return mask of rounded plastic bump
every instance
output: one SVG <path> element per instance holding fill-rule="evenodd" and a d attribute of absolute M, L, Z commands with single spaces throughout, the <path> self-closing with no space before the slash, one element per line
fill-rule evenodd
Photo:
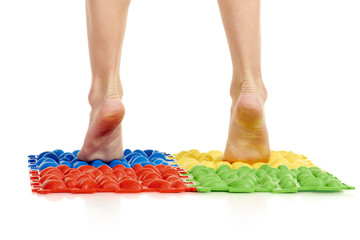
<path fill-rule="evenodd" d="M 262 185 L 263 188 L 269 189 L 273 189 L 278 188 L 278 185 L 275 183 L 271 181 L 269 181 Z"/>
<path fill-rule="evenodd" d="M 152 161 L 152 159 L 156 159 L 159 158 L 165 160 L 166 160 L 166 157 L 161 153 L 153 153 L 149 158 L 150 161 Z"/>
<path fill-rule="evenodd" d="M 134 167 L 138 165 L 140 167 L 142 167 L 142 164 L 146 165 L 150 163 L 151 162 L 149 162 L 145 161 L 147 162 L 134 163 L 129 166 L 134 169 Z"/>
<path fill-rule="evenodd" d="M 79 175 L 76 179 L 77 180 L 79 184 L 83 181 L 87 179 L 92 179 L 90 178 L 92 177 L 87 174 L 83 174 Z"/>
<path fill-rule="evenodd" d="M 44 158 L 41 158 L 36 161 L 36 165 L 39 166 L 45 161 L 49 159 L 52 159 L 50 158 L 42 157 Z M 55 159 L 54 161 L 56 162 Z"/>
<path fill-rule="evenodd" d="M 323 187 L 325 186 L 325 182 L 323 180 L 318 178 L 313 178 L 315 179 L 309 179 L 305 181 L 301 184 L 301 187 L 315 187 L 313 188 L 319 187 Z"/>
<path fill-rule="evenodd" d="M 267 176 L 271 177 L 273 181 L 275 181 L 279 178 L 275 175 L 277 174 L 272 173 L 268 173 Z"/>
<path fill-rule="evenodd" d="M 291 176 L 287 175 L 283 176 L 279 179 L 279 183 L 282 187 L 284 185 L 286 181 L 290 180 L 294 180 L 293 179 Z"/>
<path fill-rule="evenodd" d="M 144 153 L 148 156 L 146 157 L 150 157 L 154 152 L 153 150 L 149 149 L 145 150 L 144 149 Z"/>
<path fill-rule="evenodd" d="M 113 168 L 117 165 L 121 164 L 121 160 L 117 159 L 115 159 L 113 160 L 109 163 L 109 165 L 112 169 Z"/>
<path fill-rule="evenodd" d="M 280 170 L 276 168 L 272 168 L 268 171 L 269 175 L 270 173 L 273 174 L 277 175 L 280 171 Z"/>
<path fill-rule="evenodd" d="M 250 189 L 254 188 L 254 185 L 252 181 L 243 179 L 237 179 L 239 180 L 235 180 L 231 182 L 230 182 L 228 186 L 231 187 L 241 189 Z"/>
<path fill-rule="evenodd" d="M 300 172 L 297 176 L 297 178 L 300 182 L 302 179 L 303 178 L 308 175 L 313 176 L 311 172 L 308 170 L 304 171 L 306 170 L 302 171 L 300 171 Z"/>
<path fill-rule="evenodd" d="M 163 179 L 167 181 L 171 184 L 176 181 L 179 180 L 180 180 L 180 178 L 175 176 L 170 176 L 165 179 Z"/>
<path fill-rule="evenodd" d="M 288 166 L 284 165 L 280 165 L 279 167 L 278 165 L 278 169 L 281 171 L 285 171 L 290 170 Z"/>
<path fill-rule="evenodd" d="M 334 177 L 329 175 L 328 175 L 323 178 L 321 179 L 326 183 L 329 181 L 334 179 Z"/>
<path fill-rule="evenodd" d="M 129 149 L 125 149 L 124 152 L 124 156 L 126 156 L 131 153 L 133 152 Z"/>
<path fill-rule="evenodd" d="M 236 170 L 238 176 L 240 177 L 245 175 L 249 173 L 251 169 L 251 168 L 247 166 L 243 166 L 239 168 Z"/>
<path fill-rule="evenodd" d="M 115 169 L 120 169 L 124 170 L 126 167 L 124 165 L 120 164 L 118 165 L 117 165 L 113 167 L 113 171 L 117 170 Z"/>
<path fill-rule="evenodd" d="M 64 177 L 67 178 L 71 178 L 76 180 L 78 176 L 77 176 L 73 174 L 68 174 Z"/>
<path fill-rule="evenodd" d="M 305 175 L 301 178 L 300 183 L 300 184 L 304 183 L 304 182 L 309 180 L 310 179 L 314 179 L 316 178 L 312 175 Z"/>
<path fill-rule="evenodd" d="M 294 180 L 290 179 L 289 179 L 286 181 L 281 185 L 283 189 L 290 189 L 297 188 L 297 186 Z"/>
<path fill-rule="evenodd" d="M 95 168 L 91 170 L 89 170 L 89 173 L 93 174 L 95 178 L 100 177 L 98 176 L 102 175 L 102 172 L 96 168 Z"/>
<path fill-rule="evenodd" d="M 165 189 L 163 190 L 167 189 L 171 189 L 172 187 L 170 183 L 164 180 L 163 180 L 157 179 L 159 180 L 153 180 L 148 186 L 148 188 Z"/>
<path fill-rule="evenodd" d="M 98 183 L 100 186 L 102 182 L 109 181 L 117 182 L 117 180 L 115 176 L 103 175 L 101 175 L 95 179 Z"/>
<path fill-rule="evenodd" d="M 179 180 L 172 182 L 171 184 L 173 188 L 184 189 L 185 187 L 185 186 L 184 182 L 179 179 Z"/>
<path fill-rule="evenodd" d="M 165 179 L 170 176 L 178 176 L 178 177 L 180 176 L 178 172 L 178 171 L 173 168 L 167 168 L 169 169 L 165 169 L 161 174 L 162 178 Z"/>
<path fill-rule="evenodd" d="M 225 179 L 223 180 L 228 184 L 233 181 L 236 180 L 240 179 L 241 178 L 234 173 L 233 173 L 230 175 Z"/>
<path fill-rule="evenodd" d="M 60 158 L 59 161 L 67 161 L 71 162 L 72 161 L 68 158 L 64 157 L 62 158 Z"/>
<path fill-rule="evenodd" d="M 95 180 L 91 179 L 84 179 L 80 184 L 80 188 L 83 189 L 93 189 L 97 188 L 97 182 Z"/>
<path fill-rule="evenodd" d="M 68 160 L 74 165 L 75 162 L 82 161 L 77 159 L 79 158 L 73 158 L 72 160 Z M 66 159 L 68 159 L 67 157 Z"/>
<path fill-rule="evenodd" d="M 157 165 L 155 166 L 159 171 L 161 173 L 165 170 L 166 166 L 164 165 Z"/>
<path fill-rule="evenodd" d="M 74 169 L 76 167 L 74 165 L 79 162 L 82 162 L 77 160 L 75 161 L 71 161 L 71 163 L 73 166 Z"/>
<path fill-rule="evenodd" d="M 124 157 L 127 161 L 130 161 L 133 157 L 141 155 L 140 153 L 135 153 L 133 152 L 129 154 Z"/>
<path fill-rule="evenodd" d="M 295 177 L 295 175 L 292 171 L 286 170 L 282 171 L 280 171 L 277 175 L 278 178 L 280 178 L 284 176 L 289 176 L 293 178 Z"/>
<path fill-rule="evenodd" d="M 147 180 L 141 181 L 141 185 L 145 187 L 149 187 L 147 186 L 153 181 L 155 180 L 149 179 Z"/>
<path fill-rule="evenodd" d="M 222 171 L 226 171 L 231 170 L 233 169 L 227 165 L 221 165 L 216 169 L 216 173 L 218 173 L 218 174 L 222 172 Z"/>
<path fill-rule="evenodd" d="M 205 177 L 201 179 L 203 180 L 199 181 L 202 182 L 210 179 L 217 180 L 221 180 L 221 178 L 216 174 L 210 174 Z"/>
<path fill-rule="evenodd" d="M 149 158 L 148 161 L 153 162 L 157 161 L 158 160 L 164 161 L 164 159 L 163 158 L 153 157 L 154 158 Z"/>
<path fill-rule="evenodd" d="M 96 168 L 101 171 L 103 173 L 112 173 L 113 171 L 113 169 L 107 165 L 102 165 Z"/>
<path fill-rule="evenodd" d="M 148 161 L 147 157 L 144 156 L 138 153 L 138 154 L 133 156 L 129 161 L 128 163 L 131 165 L 131 164 L 136 163 L 134 164 L 146 161 Z"/>
<path fill-rule="evenodd" d="M 190 171 L 189 169 L 189 173 L 192 174 L 197 171 L 201 169 L 203 169 L 207 167 L 203 165 L 197 165 L 193 167 L 192 167 Z"/>
<path fill-rule="evenodd" d="M 123 159 L 120 159 L 120 162 L 128 164 L 128 162 L 125 158 L 121 158 Z"/>
<path fill-rule="evenodd" d="M 337 187 L 342 187 L 342 184 L 340 183 L 341 182 L 335 179 L 331 180 L 329 180 L 326 184 L 326 186 L 331 187 L 335 187 L 339 188 Z"/>
<path fill-rule="evenodd" d="M 72 162 L 66 161 L 62 160 L 64 161 L 60 161 L 59 164 L 61 165 L 65 165 L 69 167 L 70 168 L 71 168 L 74 166 L 70 163 Z"/>
<path fill-rule="evenodd" d="M 133 174 L 135 175 L 135 171 L 133 169 L 129 168 L 125 168 L 124 170 L 128 175 Z"/>
<path fill-rule="evenodd" d="M 208 184 L 208 187 L 215 188 L 227 188 L 228 186 L 229 185 L 225 182 L 220 180 L 216 180 L 211 182 Z"/>
<path fill-rule="evenodd" d="M 137 164 L 133 166 L 132 169 L 136 172 L 141 169 L 144 168 L 139 164 Z"/>
<path fill-rule="evenodd" d="M 264 184 L 268 182 L 272 182 L 274 180 L 270 177 L 272 176 L 267 175 L 263 177 L 259 182 L 260 184 Z"/>
<path fill-rule="evenodd" d="M 64 151 L 60 149 L 57 149 L 52 152 L 54 153 L 59 157 L 62 153 L 63 155 Z"/>
<path fill-rule="evenodd" d="M 45 181 L 50 180 L 55 180 L 62 181 L 58 176 L 52 175 L 46 175 L 42 177 L 40 177 L 39 182 L 41 184 L 43 184 Z"/>
<path fill-rule="evenodd" d="M 155 167 L 157 166 L 151 165 L 147 165 L 143 166 L 144 169 L 148 169 L 147 168 L 151 169 L 160 174 L 160 172 L 158 168 Z"/>
<path fill-rule="evenodd" d="M 55 153 L 51 152 L 47 153 L 42 157 L 45 157 L 53 159 L 57 162 L 59 162 L 59 158 Z"/>
<path fill-rule="evenodd" d="M 127 175 L 122 169 L 115 169 L 113 172 L 113 173 L 116 177 L 117 179 L 121 179 Z"/>
<path fill-rule="evenodd" d="M 66 177 L 68 178 L 65 178 L 64 182 L 67 188 L 77 188 L 79 185 L 77 181 L 78 180 L 76 180 L 72 178 Z"/>
<path fill-rule="evenodd" d="M 146 153 L 145 153 L 141 150 L 137 149 L 132 152 L 137 153 L 138 153 L 147 158 L 148 156 L 147 157 Z"/>
<path fill-rule="evenodd" d="M 251 173 L 249 173 L 241 177 L 241 179 L 248 180 L 252 181 L 254 185 L 256 185 L 258 181 L 258 179 L 256 175 Z"/>
<path fill-rule="evenodd" d="M 53 169 L 57 169 L 59 172 L 60 170 L 55 167 L 49 167 L 47 168 L 42 171 L 41 170 L 40 177 L 47 175 L 48 172 Z"/>
<path fill-rule="evenodd" d="M 199 172 L 203 172 L 209 175 L 214 174 L 216 174 L 216 172 L 213 168 L 207 167 L 208 168 L 204 168 L 197 170 L 199 171 L 194 172 L 194 174 L 198 173 Z"/>
<path fill-rule="evenodd" d="M 91 162 L 91 166 L 94 166 L 95 168 L 99 168 L 97 167 L 104 165 L 108 165 L 103 162 L 104 161 L 99 160 L 95 160 Z"/>
<path fill-rule="evenodd" d="M 162 178 L 158 173 L 154 172 L 145 172 L 138 178 L 143 181 L 144 180 L 153 179 L 151 180 L 162 179 Z"/>
<path fill-rule="evenodd" d="M 71 175 L 69 174 L 73 175 L 77 177 L 80 175 L 81 175 L 81 171 L 75 168 L 71 168 L 73 169 L 68 169 L 65 173 L 65 175 Z"/>
<path fill-rule="evenodd" d="M 145 166 L 150 165 L 155 166 L 157 165 L 152 162 L 143 162 L 139 164 L 144 167 Z"/>
<path fill-rule="evenodd" d="M 100 183 L 100 188 L 115 191 L 113 190 L 119 189 L 119 185 L 115 182 L 110 180 L 107 180 Z"/>
<path fill-rule="evenodd" d="M 46 175 L 53 175 L 57 176 L 61 179 L 65 178 L 64 177 L 64 174 L 60 169 L 56 168 L 51 168 L 50 171 L 47 172 Z"/>
<path fill-rule="evenodd" d="M 221 181 L 219 182 L 223 181 L 217 176 L 216 176 L 212 175 L 214 176 L 209 176 L 201 180 L 199 184 L 202 187 L 208 187 L 210 183 L 214 182 L 215 181 Z"/>
<path fill-rule="evenodd" d="M 304 166 L 301 166 L 297 169 L 301 172 L 305 170 L 308 170 L 308 168 Z"/>
<path fill-rule="evenodd" d="M 266 174 L 267 176 L 267 172 L 263 169 L 258 169 L 255 174 L 257 177 L 261 178 L 265 176 Z"/>
<path fill-rule="evenodd" d="M 268 173 L 271 168 L 272 168 L 271 165 L 267 164 L 264 164 L 258 168 L 261 169 Z"/>
<path fill-rule="evenodd" d="M 46 151 L 41 153 L 40 153 L 37 158 L 37 159 L 41 159 L 45 154 L 50 153 L 52 153 L 50 151 Z"/>
<path fill-rule="evenodd" d="M 295 168 L 290 170 L 291 171 L 295 174 L 296 177 L 299 173 L 299 170 Z"/>
<path fill-rule="evenodd" d="M 310 167 L 309 169 L 314 176 L 316 177 L 323 172 L 322 171 L 320 168 L 316 167 Z"/>
<path fill-rule="evenodd" d="M 78 166 L 78 170 L 79 170 L 83 173 L 89 172 L 90 171 L 96 168 L 90 165 L 83 165 L 79 167 Z"/>
<path fill-rule="evenodd" d="M 155 170 L 148 168 L 140 168 L 142 169 L 137 169 L 139 170 L 135 171 L 135 173 L 138 177 L 142 176 L 143 173 L 148 172 L 155 172 Z"/>
<path fill-rule="evenodd" d="M 232 175 L 236 175 L 237 176 L 235 172 L 232 170 L 226 170 L 222 171 L 222 172 L 218 174 L 221 179 L 224 180 L 228 178 Z"/>
<path fill-rule="evenodd" d="M 69 166 L 64 164 L 61 164 L 56 167 L 58 169 L 63 173 L 70 168 Z"/>
<path fill-rule="evenodd" d="M 57 190 L 61 190 L 66 189 L 66 185 L 61 181 L 59 180 L 50 179 L 46 180 L 42 185 L 43 190 L 44 189 Z"/>
<path fill-rule="evenodd" d="M 142 188 L 141 184 L 137 181 L 133 179 L 125 179 L 119 182 L 119 187 L 123 189 L 136 189 L 141 190 Z"/>
<path fill-rule="evenodd" d="M 153 162 L 155 165 L 169 165 L 169 163 L 161 159 L 158 159 Z"/>
<path fill-rule="evenodd" d="M 118 164 L 124 166 L 126 168 L 131 168 L 129 164 L 127 163 L 121 162 L 123 163 Z"/>
<path fill-rule="evenodd" d="M 47 168 L 48 167 L 56 167 L 59 165 L 55 162 L 56 161 L 52 159 L 53 161 L 54 162 L 50 161 L 46 161 L 48 160 L 43 161 L 39 167 L 39 170 L 43 170 Z"/>
<path fill-rule="evenodd" d="M 66 152 L 62 154 L 59 156 L 60 159 L 64 157 L 69 158 L 67 159 L 73 160 L 75 158 L 74 154 L 69 152 Z"/>
<path fill-rule="evenodd" d="M 138 180 L 138 177 L 134 174 L 128 174 L 127 177 L 135 180 Z"/>
<path fill-rule="evenodd" d="M 75 168 L 79 168 L 80 166 L 89 165 L 87 162 L 82 161 L 78 161 L 74 163 L 73 166 Z"/>

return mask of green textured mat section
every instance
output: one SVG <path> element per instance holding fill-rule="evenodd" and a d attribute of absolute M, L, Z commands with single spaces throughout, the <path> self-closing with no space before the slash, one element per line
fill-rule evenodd
<path fill-rule="evenodd" d="M 284 193 L 293 193 L 301 191 L 328 192 L 332 192 L 355 189 L 356 188 L 343 183 L 332 174 L 323 171 L 317 167 L 300 167 L 297 169 L 289 169 L 286 165 L 281 165 L 277 168 L 274 168 L 267 164 L 266 164 L 257 169 L 252 169 L 246 166 L 241 167 L 235 170 L 226 165 L 222 165 L 215 170 L 211 168 L 201 165 L 194 166 L 187 175 L 191 178 L 187 181 L 193 182 L 198 192 L 220 192 L 243 193 L 261 192 Z"/>

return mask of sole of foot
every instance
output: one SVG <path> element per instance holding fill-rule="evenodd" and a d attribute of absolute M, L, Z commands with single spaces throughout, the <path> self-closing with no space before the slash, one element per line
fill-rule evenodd
<path fill-rule="evenodd" d="M 122 122 L 125 112 L 124 106 L 120 97 L 121 96 L 114 94 L 116 95 L 104 97 L 97 106 L 93 108 L 90 114 L 90 120 L 89 125 L 83 146 L 78 154 L 78 159 L 89 162 L 94 160 L 99 159 L 105 162 L 109 162 L 114 159 L 120 159 L 123 157 L 122 136 L 121 122 Z"/>
<path fill-rule="evenodd" d="M 251 164 L 258 162 L 268 162 L 270 156 L 270 152 L 267 127 L 266 128 L 264 109 L 264 103 L 267 96 L 262 96 L 265 91 L 259 91 L 255 83 L 243 83 L 238 97 L 234 99 L 231 111 L 231 116 L 228 137 L 223 159 L 230 162 L 237 162 L 239 161 Z"/>

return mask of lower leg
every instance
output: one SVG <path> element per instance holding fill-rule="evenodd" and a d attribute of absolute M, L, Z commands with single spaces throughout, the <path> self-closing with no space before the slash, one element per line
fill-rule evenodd
<path fill-rule="evenodd" d="M 131 0 L 86 0 L 86 7 L 88 38 L 90 59 L 92 75 L 92 82 L 89 94 L 89 102 L 92 108 L 90 115 L 89 127 L 84 142 L 83 146 L 78 154 L 78 158 L 85 161 L 91 161 L 97 159 L 101 159 L 105 161 L 110 161 L 114 159 L 122 158 L 123 150 L 122 146 L 121 123 L 125 111 L 122 102 L 122 98 L 123 92 L 120 80 L 120 70 L 121 51 L 125 30 L 128 8 Z"/>
<path fill-rule="evenodd" d="M 230 92 L 232 98 L 231 117 L 228 138 L 226 148 L 224 154 L 224 159 L 231 162 L 242 161 L 251 163 L 263 161 L 267 162 L 270 154 L 267 129 L 265 123 L 264 106 L 267 96 L 266 90 L 262 80 L 261 71 L 261 47 L 260 24 L 260 0 L 218 0 L 220 10 L 228 42 L 232 60 L 233 68 L 233 75 Z"/>

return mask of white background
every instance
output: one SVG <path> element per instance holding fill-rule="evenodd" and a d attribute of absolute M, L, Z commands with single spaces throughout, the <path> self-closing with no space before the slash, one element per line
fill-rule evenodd
<path fill-rule="evenodd" d="M 59 148 L 69 151 L 80 147 L 87 128 L 89 108 L 87 98 L 91 78 L 89 65 L 84 1 L 2 0 L 0 6 L 0 93 L 1 114 L 0 133 L 2 159 L 1 182 L 1 239 L 13 239 L 28 235 L 30 239 L 63 239 L 111 237 L 130 239 L 141 237 L 148 239 L 152 236 L 176 239 L 235 237 L 302 238 L 306 236 L 316 237 L 359 239 L 359 190 L 327 194 L 303 193 L 285 195 L 265 194 L 228 194 L 222 193 L 200 194 L 111 194 L 77 195 L 58 194 L 42 196 L 30 193 L 26 155 Z M 306 155 L 317 165 L 334 174 L 347 184 L 359 187 L 359 152 L 360 120 L 359 107 L 360 3 L 356 0 L 262 0 L 263 76 L 269 95 L 266 107 L 271 146 L 275 150 L 289 150 Z M 125 95 L 126 116 L 123 123 L 125 148 L 152 148 L 173 153 L 194 148 L 206 151 L 213 149 L 223 150 L 226 141 L 230 105 L 229 88 L 231 76 L 231 62 L 217 4 L 214 0 L 135 0 L 131 3 L 123 51 L 121 73 Z"/>

